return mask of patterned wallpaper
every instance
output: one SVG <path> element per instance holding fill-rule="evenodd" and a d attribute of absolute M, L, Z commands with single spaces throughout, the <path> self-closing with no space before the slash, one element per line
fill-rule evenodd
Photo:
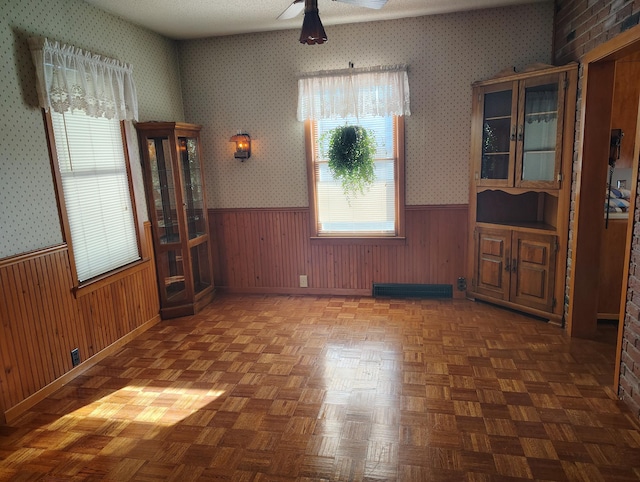
<path fill-rule="evenodd" d="M 140 105 L 140 120 L 183 120 L 202 124 L 209 207 L 297 207 L 308 206 L 303 124 L 295 121 L 298 73 L 346 67 L 350 61 L 359 67 L 383 64 L 408 63 L 413 115 L 406 121 L 407 204 L 454 204 L 467 202 L 470 107 L 470 84 L 512 65 L 519 69 L 532 62 L 550 62 L 553 8 L 551 3 L 380 22 L 326 27 L 330 41 L 322 46 L 302 46 L 297 42 L 298 30 L 293 30 L 188 41 L 176 43 L 103 12 L 79 0 L 0 0 L 0 124 L 3 134 L 0 149 L 0 258 L 54 245 L 62 241 L 42 117 L 36 101 L 33 70 L 26 40 L 29 36 L 42 35 L 133 64 Z M 234 160 L 228 138 L 239 130 L 247 130 L 254 139 L 252 158 L 243 163 Z M 136 148 L 129 150 L 136 168 L 139 154 Z M 140 186 L 140 171 L 134 168 L 134 181 Z M 137 200 L 144 215 L 143 200 Z"/>
<path fill-rule="evenodd" d="M 178 43 L 186 120 L 202 124 L 208 205 L 215 208 L 272 207 L 303 207 L 308 206 L 303 124 L 296 121 L 297 77 L 302 72 L 346 68 L 351 61 L 357 67 L 405 63 L 409 65 L 412 115 L 406 119 L 406 200 L 409 205 L 436 204 L 463 204 L 468 202 L 468 172 L 470 133 L 471 83 L 510 67 L 521 68 L 535 62 L 551 63 L 553 3 L 546 2 L 520 6 L 380 22 L 326 27 L 329 42 L 320 46 L 303 46 L 296 40 L 300 32 L 293 30 L 185 41 Z M 244 163 L 234 160 L 229 137 L 239 130 L 247 131 L 254 140 L 252 157 Z"/>
<path fill-rule="evenodd" d="M 36 35 L 45 36 L 103 55 L 117 58 L 133 65 L 138 95 L 141 120 L 184 120 L 176 47 L 174 42 L 105 13 L 79 0 L 0 0 L 0 128 L 3 134 L 0 143 L 0 258 L 54 245 L 62 241 L 42 115 L 37 105 L 33 68 L 26 38 Z M 133 168 L 140 167 L 136 138 L 131 149 Z M 141 187 L 140 169 L 134 169 L 133 177 Z M 138 199 L 139 211 L 146 216 L 144 200 Z"/>

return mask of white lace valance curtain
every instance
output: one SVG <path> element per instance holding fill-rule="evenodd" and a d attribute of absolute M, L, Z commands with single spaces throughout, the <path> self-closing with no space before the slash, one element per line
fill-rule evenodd
<path fill-rule="evenodd" d="M 410 115 L 409 89 L 407 67 L 403 65 L 354 69 L 352 68 L 336 71 L 327 71 L 305 74 L 298 80 L 298 104 L 297 117 L 299 121 L 365 116 Z"/>
<path fill-rule="evenodd" d="M 114 118 L 120 120 L 138 120 L 137 96 L 132 73 L 132 67 L 117 60 L 95 55 L 72 46 L 63 45 L 45 38 L 30 38 L 29 43 L 36 72 L 37 89 L 40 107 L 60 113 L 68 112 L 78 109 L 93 117 Z"/>

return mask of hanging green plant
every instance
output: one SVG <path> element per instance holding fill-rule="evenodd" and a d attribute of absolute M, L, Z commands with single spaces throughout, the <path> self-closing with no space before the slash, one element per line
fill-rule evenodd
<path fill-rule="evenodd" d="M 374 164 L 373 160 L 376 150 L 375 138 L 365 128 L 358 126 L 340 126 L 329 131 L 324 135 L 328 137 L 329 143 L 327 155 L 329 168 L 333 176 L 341 181 L 343 189 L 346 195 L 353 194 L 353 195 L 362 194 L 371 186 L 375 179 Z"/>

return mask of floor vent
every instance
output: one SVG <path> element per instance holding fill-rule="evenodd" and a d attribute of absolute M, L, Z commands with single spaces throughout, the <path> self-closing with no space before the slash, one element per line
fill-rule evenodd
<path fill-rule="evenodd" d="M 373 283 L 373 297 L 411 298 L 453 298 L 453 286 L 445 284 L 404 284 L 382 283 Z"/>

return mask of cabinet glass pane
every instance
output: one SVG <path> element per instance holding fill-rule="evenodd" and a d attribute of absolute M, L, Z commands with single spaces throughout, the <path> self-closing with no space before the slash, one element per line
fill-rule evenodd
<path fill-rule="evenodd" d="M 512 91 L 510 90 L 488 93 L 484 97 L 484 111 L 481 168 L 481 179 L 507 179 L 509 172 L 510 133 L 512 124 L 511 113 Z"/>
<path fill-rule="evenodd" d="M 524 152 L 523 157 L 523 162 L 522 179 L 530 181 L 542 180 L 547 181 L 554 181 L 555 161 L 555 151 L 549 151 L 547 152 Z"/>
<path fill-rule="evenodd" d="M 509 154 L 499 154 L 497 155 L 484 155 L 482 159 L 481 178 L 484 179 L 507 179 L 509 171 Z"/>
<path fill-rule="evenodd" d="M 178 226 L 178 218 L 176 210 L 176 196 L 174 180 L 174 174 L 172 168 L 169 139 L 165 137 L 147 138 L 147 145 L 151 170 L 151 177 L 153 193 L 153 204 L 150 208 L 150 215 L 155 218 L 158 231 L 158 237 L 161 244 L 176 243 L 180 242 L 180 238 Z"/>
<path fill-rule="evenodd" d="M 162 286 L 159 288 L 164 289 L 167 300 L 171 302 L 186 300 L 186 292 L 182 251 L 178 249 L 159 253 L 158 260 L 159 273 Z"/>
<path fill-rule="evenodd" d="M 485 94 L 484 103 L 484 115 L 485 119 L 499 117 L 511 117 L 512 95 L 512 89 L 502 91 L 494 92 Z"/>
<path fill-rule="evenodd" d="M 508 153 L 510 146 L 510 128 L 511 126 L 510 119 L 495 119 L 493 120 L 486 120 L 483 127 L 483 153 Z"/>
<path fill-rule="evenodd" d="M 185 205 L 189 240 L 206 234 L 205 225 L 203 199 L 203 190 L 201 178 L 200 160 L 198 154 L 198 147 L 197 138 L 181 137 L 178 139 L 180 152 L 180 164 L 182 169 L 184 189 L 183 194 Z"/>
<path fill-rule="evenodd" d="M 205 242 L 191 248 L 191 258 L 195 292 L 197 293 L 211 286 L 211 276 L 209 268 L 209 258 L 208 243 Z"/>
<path fill-rule="evenodd" d="M 525 88 L 525 106 L 523 132 L 524 136 L 523 143 L 522 179 L 532 181 L 540 180 L 553 181 L 555 170 L 555 151 L 557 132 L 558 98 L 558 83 L 554 83 Z"/>

